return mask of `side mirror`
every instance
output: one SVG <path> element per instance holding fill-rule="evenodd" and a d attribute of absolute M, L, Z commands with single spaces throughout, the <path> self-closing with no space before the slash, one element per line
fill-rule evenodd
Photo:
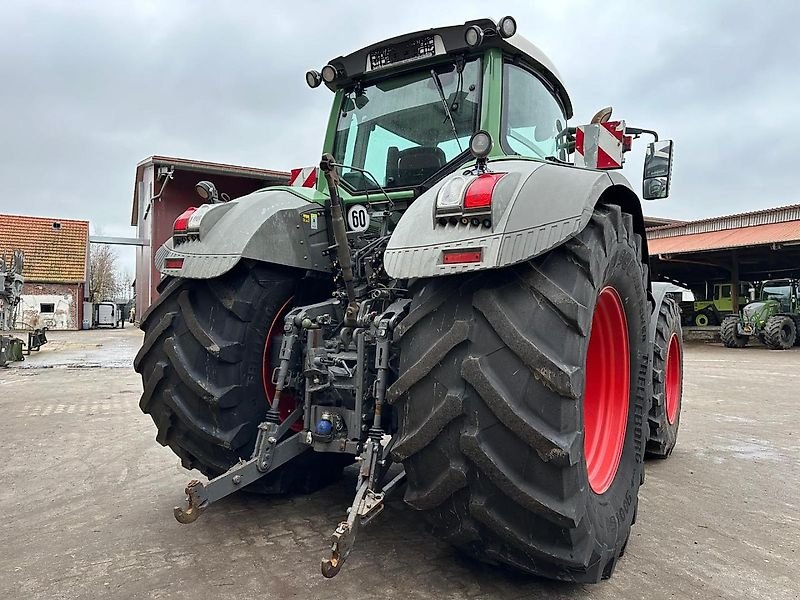
<path fill-rule="evenodd" d="M 663 199 L 669 195 L 669 189 L 672 170 L 673 140 L 662 140 L 648 144 L 644 163 L 643 184 L 643 199 L 648 200 Z"/>
<path fill-rule="evenodd" d="M 756 298 L 756 290 L 754 287 L 750 287 L 748 291 L 749 291 L 749 298 L 751 302 L 754 302 Z"/>

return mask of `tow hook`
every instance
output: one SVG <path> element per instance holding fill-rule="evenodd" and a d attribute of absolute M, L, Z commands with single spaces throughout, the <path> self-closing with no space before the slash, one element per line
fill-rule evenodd
<path fill-rule="evenodd" d="M 260 423 L 254 451 L 250 460 L 242 460 L 226 472 L 204 484 L 197 480 L 190 481 L 185 489 L 187 507 L 174 506 L 173 513 L 177 521 L 183 524 L 193 523 L 208 506 L 261 478 L 300 454 L 307 450 L 308 446 L 304 444 L 300 432 L 280 441 L 290 430 L 291 425 L 298 420 L 302 411 L 302 406 L 293 411 L 281 425 L 268 422 Z"/>
<path fill-rule="evenodd" d="M 379 491 L 376 489 L 380 483 L 383 467 L 386 463 L 383 459 L 384 449 L 380 441 L 371 440 L 359 457 L 361 464 L 359 485 L 353 501 L 347 512 L 347 519 L 339 523 L 331 537 L 331 556 L 321 561 L 321 572 L 324 577 L 329 578 L 336 576 L 352 551 L 359 528 L 367 524 L 384 509 L 386 497 L 395 489 L 405 481 L 405 471 L 400 472 Z"/>
<path fill-rule="evenodd" d="M 185 524 L 194 522 L 206 508 L 208 504 L 208 500 L 204 485 L 198 480 L 191 480 L 185 489 L 187 506 L 185 510 L 178 506 L 174 507 L 173 512 L 175 517 L 180 523 Z"/>

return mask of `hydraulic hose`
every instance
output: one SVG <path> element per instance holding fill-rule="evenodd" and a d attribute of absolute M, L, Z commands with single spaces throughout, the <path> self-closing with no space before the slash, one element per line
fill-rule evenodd
<path fill-rule="evenodd" d="M 354 325 L 358 309 L 355 292 L 351 253 L 347 236 L 341 201 L 338 191 L 338 174 L 334 165 L 334 159 L 331 154 L 324 154 L 320 163 L 320 167 L 324 174 L 329 190 L 329 206 L 336 250 L 336 257 L 340 266 L 347 296 L 348 304 L 345 315 L 345 322 L 349 325 Z"/>

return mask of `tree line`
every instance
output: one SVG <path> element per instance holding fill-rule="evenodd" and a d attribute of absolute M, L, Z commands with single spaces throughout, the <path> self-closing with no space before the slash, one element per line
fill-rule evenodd
<path fill-rule="evenodd" d="M 119 268 L 117 252 L 108 244 L 94 244 L 90 246 L 89 265 L 89 298 L 91 302 L 111 301 L 119 299 L 129 299 L 131 295 L 131 287 L 132 279 L 130 273 Z"/>

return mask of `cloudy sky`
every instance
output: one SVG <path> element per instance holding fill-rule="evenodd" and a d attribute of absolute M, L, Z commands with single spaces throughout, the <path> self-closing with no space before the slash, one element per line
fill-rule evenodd
<path fill-rule="evenodd" d="M 562 72 L 575 107 L 574 124 L 585 123 L 600 106 L 614 105 L 615 116 L 675 140 L 676 155 L 671 199 L 646 205 L 646 214 L 688 219 L 800 202 L 796 189 L 798 128 L 800 123 L 800 3 L 793 1 L 574 1 L 566 0 L 503 2 L 271 2 L 139 1 L 3 1 L 0 10 L 0 212 L 91 220 L 95 234 L 132 236 L 129 219 L 136 162 L 154 153 L 284 170 L 318 161 L 331 95 L 325 88 L 307 89 L 303 75 L 308 68 L 320 68 L 328 59 L 396 34 L 483 17 L 516 16 L 520 32 L 545 51 Z M 639 186 L 643 142 L 624 170 L 635 186 Z M 122 263 L 133 264 L 130 252 L 122 251 Z"/>

